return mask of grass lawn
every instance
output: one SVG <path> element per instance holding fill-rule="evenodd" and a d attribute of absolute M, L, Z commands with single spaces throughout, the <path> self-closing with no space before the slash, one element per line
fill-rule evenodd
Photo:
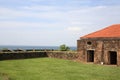
<path fill-rule="evenodd" d="M 120 67 L 110 66 L 105 66 L 90 64 L 84 64 L 67 60 L 56 59 L 48 58 L 38 58 L 34 59 L 30 59 L 16 60 L 12 60 L 0 61 L 0 80 L 119 80 L 120 78 Z"/>

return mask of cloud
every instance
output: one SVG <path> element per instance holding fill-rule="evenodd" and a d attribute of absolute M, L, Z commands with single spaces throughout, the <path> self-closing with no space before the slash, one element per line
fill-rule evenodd
<path fill-rule="evenodd" d="M 11 27 L 15 26 L 20 27 L 24 26 L 25 27 L 27 26 L 32 27 L 30 26 L 39 27 L 46 27 L 47 25 L 48 29 L 50 27 L 62 27 L 60 28 L 66 27 L 70 27 L 69 30 L 75 30 L 73 27 L 85 27 L 83 28 L 87 30 L 86 31 L 90 32 L 105 26 L 108 25 L 116 23 L 120 23 L 120 18 L 118 18 L 120 15 L 120 10 L 119 12 L 120 6 L 103 6 L 87 7 L 83 7 L 72 9 L 74 8 L 69 9 L 66 12 L 62 11 L 56 11 L 56 8 L 53 8 L 56 6 L 52 6 L 50 9 L 53 9 L 53 11 L 43 12 L 45 11 L 40 12 L 25 10 L 19 10 L 8 8 L 1 7 L 0 10 L 1 11 L 0 16 L 1 21 L 0 22 L 1 26 L 7 26 L 11 25 Z M 47 9 L 49 10 L 49 6 L 43 6 L 46 7 L 46 11 Z M 89 29 L 88 27 L 92 27 L 94 29 Z M 22 22 L 21 18 L 25 19 Z M 37 7 L 37 6 L 33 8 L 30 9 L 38 8 Z M 32 20 L 29 22 L 28 18 Z M 80 29 L 76 29 L 76 32 L 78 30 Z M 31 19 L 34 18 L 34 20 Z M 49 20 L 48 22 L 46 21 Z M 83 33 L 85 33 L 84 31 Z M 14 20 L 11 20 L 12 19 Z M 42 21 L 43 20 L 45 21 Z M 28 22 L 25 22 L 26 21 Z"/>
<path fill-rule="evenodd" d="M 27 22 L 13 21 L 0 21 L 0 30 L 2 28 L 6 29 L 9 28 L 14 29 L 20 28 L 24 29 L 27 28 L 25 29 L 29 28 L 27 29 L 31 28 L 35 29 L 36 27 L 37 29 L 48 28 L 49 30 L 49 28 L 53 29 L 52 28 L 56 29 L 57 27 L 57 25 L 62 26 L 63 26 L 63 24 L 55 23 L 47 23 L 47 24 L 44 22 L 45 23 L 41 22 L 43 23 L 37 22 Z M 18 29 L 18 30 L 19 30 L 20 29 Z"/>
<path fill-rule="evenodd" d="M 120 18 L 118 18 L 120 15 L 120 10 L 119 12 L 120 6 L 103 6 L 87 7 L 82 7 L 76 8 L 74 7 L 75 9 L 72 8 L 65 12 L 63 11 L 56 11 L 57 8 L 54 8 L 57 6 L 53 6 L 49 8 L 49 6 L 43 6 L 43 9 L 50 10 L 50 11 L 46 12 L 42 11 L 39 12 L 39 9 L 37 13 L 37 11 L 38 7 L 36 6 L 33 7 L 33 6 L 29 9 L 36 9 L 36 11 L 26 10 L 19 10 L 8 8 L 1 7 L 0 9 L 1 13 L 0 13 L 1 25 L 6 26 L 7 26 L 7 24 L 14 26 L 45 26 L 45 25 L 48 26 L 55 26 L 57 27 L 62 26 L 67 27 L 72 26 L 72 27 L 76 26 L 81 27 L 97 26 L 99 26 L 97 25 L 102 24 L 104 25 L 103 26 L 107 24 L 107 25 L 111 23 L 111 24 L 115 23 L 119 23 L 120 19 L 119 21 Z M 51 23 L 47 22 L 48 20 L 53 23 Z M 21 17 L 22 18 L 25 19 L 22 21 Z M 7 22 L 1 22 L 5 20 Z M 23 22 L 25 21 L 27 21 L 28 22 Z M 34 19 L 34 20 L 31 19 L 35 18 Z M 53 10 L 52 12 L 51 9 Z M 63 8 L 62 6 L 61 8 Z M 30 23 L 29 21 L 30 19 Z M 42 6 L 41 7 L 42 9 Z M 46 25 L 47 24 L 49 25 Z M 102 25 L 100 26 L 101 27 Z"/>
<path fill-rule="evenodd" d="M 26 23 L 28 22 L 23 22 L 11 21 L 0 21 L 0 22 L 1 27 L 5 27 L 9 28 L 8 27 L 13 28 L 17 27 L 15 28 L 22 27 L 27 27 L 30 26 L 28 27 L 36 26 L 34 27 L 42 25 L 44 24 L 38 23 L 40 24 L 36 23 L 28 23 L 30 22 Z"/>
<path fill-rule="evenodd" d="M 92 24 L 94 27 L 94 24 L 100 24 L 105 22 L 109 22 L 110 21 L 111 23 L 111 19 L 113 22 L 113 19 L 115 23 L 115 21 L 118 22 L 120 21 L 115 20 L 115 18 L 118 19 L 120 19 L 116 17 L 120 16 L 120 10 L 119 12 L 120 6 L 98 6 L 94 7 L 87 7 L 75 10 L 71 10 L 69 13 L 71 19 L 70 20 L 71 24 L 73 22 L 80 22 L 81 23 L 80 26 L 83 22 L 84 24 L 83 25 L 86 23 L 90 25 Z"/>
<path fill-rule="evenodd" d="M 59 11 L 55 11 L 41 12 L 37 11 L 39 12 L 29 11 L 23 10 L 19 10 L 8 8 L 2 8 L 4 7 L 0 8 L 1 13 L 0 14 L 0 20 L 1 18 L 4 19 L 2 18 L 8 19 L 6 18 L 11 19 L 17 19 L 22 18 L 22 17 L 27 19 L 28 18 L 33 18 L 44 19 L 57 20 L 61 20 L 62 18 L 62 20 L 66 18 L 64 18 L 67 14 L 65 12 Z"/>
<path fill-rule="evenodd" d="M 31 0 L 29 1 L 36 2 L 43 1 L 45 0 Z"/>
<path fill-rule="evenodd" d="M 75 0 L 76 2 L 72 3 L 69 1 L 58 4 L 59 3 L 55 0 L 55 4 L 50 5 L 46 5 L 50 3 L 46 2 L 46 4 L 41 5 L 38 0 L 31 0 L 29 1 L 34 2 L 27 5 L 22 5 L 11 7 L 0 7 L 0 34 L 2 37 L 2 41 L 4 42 L 0 42 L 0 44 L 7 42 L 7 41 L 8 39 L 7 37 L 12 36 L 10 39 L 11 42 L 8 42 L 9 43 L 14 44 L 16 38 L 16 44 L 29 44 L 31 43 L 33 45 L 50 45 L 54 44 L 56 45 L 60 43 L 65 43 L 71 45 L 76 45 L 75 43 L 76 41 L 79 37 L 89 33 L 100 29 L 115 23 L 120 23 L 120 7 L 119 5 L 115 6 L 111 5 L 96 5 L 92 6 L 88 3 L 90 3 L 90 0 L 86 0 L 85 2 L 80 0 Z M 40 0 L 40 1 L 44 3 L 47 0 Z M 77 1 L 82 1 L 78 3 L 79 5 L 77 5 L 76 6 Z M 80 5 L 81 4 L 87 4 L 85 5 Z M 3 35 L 7 36 L 5 37 L 1 35 Z"/>
<path fill-rule="evenodd" d="M 48 11 L 46 12 L 56 10 L 58 9 L 56 5 L 56 8 L 55 6 L 51 6 L 41 5 L 37 5 L 33 6 L 25 6 L 20 8 L 27 10 L 40 11 Z"/>
<path fill-rule="evenodd" d="M 68 27 L 68 30 L 70 31 L 77 32 L 75 31 L 80 31 L 83 30 L 79 27 Z"/>
<path fill-rule="evenodd" d="M 88 7 L 94 6 L 92 7 L 97 6 L 106 6 L 104 5 L 109 6 L 113 6 L 120 5 L 120 1 L 116 0 L 108 0 L 110 1 L 104 0 L 73 0 L 69 2 L 72 4 L 74 4 L 84 6 L 90 6 Z"/>

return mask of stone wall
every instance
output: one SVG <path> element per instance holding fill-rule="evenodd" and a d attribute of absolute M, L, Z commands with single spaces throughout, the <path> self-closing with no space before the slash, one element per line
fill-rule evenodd
<path fill-rule="evenodd" d="M 44 51 L 42 52 L 24 52 L 16 53 L 10 52 L 12 53 L 0 53 L 0 60 L 6 60 L 17 59 L 21 59 L 34 58 L 48 57 L 51 58 L 57 58 L 62 59 L 73 60 L 77 59 L 78 55 L 77 52 L 60 52 L 48 51 Z"/>
<path fill-rule="evenodd" d="M 104 63 L 106 64 L 110 64 L 110 60 L 109 56 L 110 58 L 110 53 L 108 52 L 112 51 L 116 51 L 117 53 L 117 65 L 119 65 L 120 64 L 119 59 L 120 59 L 119 55 L 120 51 L 119 53 L 120 45 L 120 41 L 118 40 L 108 40 L 104 41 L 103 47 L 104 51 Z"/>
<path fill-rule="evenodd" d="M 16 59 L 20 59 L 33 58 L 44 57 L 48 57 L 46 52 L 25 52 L 21 53 L 0 53 L 0 60 L 7 60 Z"/>
<path fill-rule="evenodd" d="M 78 59 L 78 55 L 77 52 L 47 52 L 48 57 L 53 58 L 65 59 L 70 60 L 74 60 Z"/>
<path fill-rule="evenodd" d="M 109 61 L 110 56 L 109 55 L 110 53 L 108 52 L 112 51 L 116 51 L 117 53 L 117 65 L 120 65 L 120 38 L 102 38 L 104 39 L 100 38 L 93 38 L 89 39 L 90 38 L 86 39 L 82 39 L 77 41 L 77 50 L 79 54 L 79 57 L 80 61 L 87 62 L 87 50 L 93 50 L 94 52 L 94 63 L 101 64 L 99 63 L 104 62 L 104 64 L 110 64 L 110 59 Z M 90 43 L 91 41 L 91 45 Z"/>

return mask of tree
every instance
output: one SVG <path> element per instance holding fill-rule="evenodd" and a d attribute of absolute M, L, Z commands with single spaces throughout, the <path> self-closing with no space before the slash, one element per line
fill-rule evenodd
<path fill-rule="evenodd" d="M 69 47 L 64 44 L 63 44 L 61 45 L 60 46 L 60 51 L 69 51 L 71 49 Z"/>

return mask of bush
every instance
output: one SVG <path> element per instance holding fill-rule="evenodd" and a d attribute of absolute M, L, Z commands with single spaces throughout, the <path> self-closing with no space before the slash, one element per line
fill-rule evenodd
<path fill-rule="evenodd" d="M 64 44 L 62 45 L 60 45 L 60 51 L 69 51 L 71 49 L 69 47 Z"/>

